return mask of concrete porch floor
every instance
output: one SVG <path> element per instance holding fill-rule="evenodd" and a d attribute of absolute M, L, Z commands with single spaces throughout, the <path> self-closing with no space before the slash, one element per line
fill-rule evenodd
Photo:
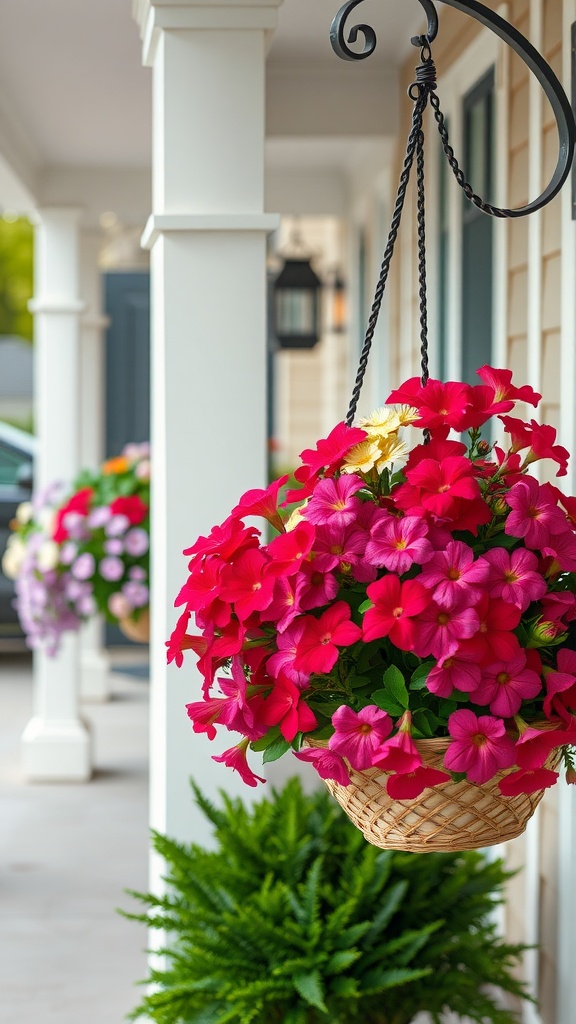
<path fill-rule="evenodd" d="M 0 656 L 0 1023 L 9 1024 L 120 1024 L 139 1000 L 140 990 L 134 984 L 146 975 L 145 928 L 118 915 L 114 908 L 135 909 L 135 904 L 124 892 L 125 887 L 146 891 L 148 864 L 147 784 L 148 780 L 148 682 L 124 674 L 112 673 L 113 696 L 109 704 L 84 704 L 82 713 L 93 729 L 95 774 L 89 784 L 28 784 L 23 780 L 20 764 L 20 737 L 32 711 L 30 657 Z"/>

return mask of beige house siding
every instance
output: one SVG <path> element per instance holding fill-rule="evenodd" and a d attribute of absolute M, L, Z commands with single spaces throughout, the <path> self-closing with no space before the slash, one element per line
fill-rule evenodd
<path fill-rule="evenodd" d="M 538 412 L 525 411 L 559 427 L 561 363 L 562 202 L 559 196 L 539 216 L 509 221 L 504 230 L 507 287 L 502 297 L 505 307 L 499 320 L 506 335 L 497 341 L 496 349 L 506 353 L 506 362 L 520 384 L 529 381 L 531 366 L 544 397 Z M 532 1024 L 557 1024 L 558 950 L 558 793 L 552 790 L 541 806 L 537 821 L 531 824 L 529 834 L 509 845 L 506 854 L 510 867 L 520 872 L 510 883 L 504 917 L 507 935 L 512 942 L 540 942 L 540 951 L 527 955 L 523 976 L 529 977 L 539 1001 L 539 1014 L 529 1010 L 525 1019 Z M 417 266 L 414 195 L 408 197 L 391 287 L 391 374 L 394 382 L 419 373 Z M 497 83 L 507 82 L 508 125 L 506 195 L 495 196 L 500 205 L 520 206 L 527 203 L 531 197 L 530 165 L 535 153 L 529 127 L 539 117 L 528 70 L 516 55 L 508 54 L 496 64 Z M 442 10 L 440 34 L 432 49 L 439 73 L 439 94 L 442 105 L 442 77 L 479 33 L 475 25 L 456 12 Z M 562 75 L 563 47 L 563 0 L 543 0 L 541 50 L 558 75 Z M 541 188 L 550 180 L 558 154 L 556 127 L 552 111 L 544 97 L 542 111 Z M 504 10 L 510 21 L 529 39 L 533 29 L 530 0 L 511 0 Z M 397 168 L 400 172 L 412 108 L 408 99 L 403 104 Z M 414 59 L 412 55 L 403 70 L 403 95 L 414 76 Z M 429 168 L 437 157 L 437 139 L 428 128 Z M 540 303 L 531 303 L 530 282 L 540 281 Z M 429 261 L 435 260 L 437 239 L 429 233 Z M 430 294 L 430 318 L 434 318 L 438 296 Z M 530 309 L 540 310 L 540 323 L 530 322 Z M 407 283 L 402 267 L 411 267 L 410 287 Z M 487 6 L 500 10 L 502 5 L 492 0 Z M 438 199 L 429 193 L 429 207 Z"/>

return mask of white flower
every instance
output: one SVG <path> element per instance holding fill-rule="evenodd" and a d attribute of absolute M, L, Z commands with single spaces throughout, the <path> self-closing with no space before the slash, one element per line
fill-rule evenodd
<path fill-rule="evenodd" d="M 22 525 L 25 525 L 30 522 L 33 514 L 33 507 L 31 501 L 27 501 L 21 503 L 16 510 L 15 516 L 18 523 Z"/>
<path fill-rule="evenodd" d="M 54 510 L 49 508 L 44 508 L 39 511 L 37 518 L 42 531 L 51 536 L 53 534 L 55 526 L 56 514 Z"/>
<path fill-rule="evenodd" d="M 36 561 L 39 571 L 46 572 L 55 569 L 59 562 L 59 558 L 60 550 L 58 545 L 52 540 L 47 540 L 42 544 L 37 553 L 36 557 Z"/>
<path fill-rule="evenodd" d="M 2 560 L 2 570 L 7 578 L 12 579 L 16 579 L 19 574 L 24 558 L 26 549 L 26 545 L 21 538 L 15 535 L 11 535 L 8 539 L 7 545 Z"/>

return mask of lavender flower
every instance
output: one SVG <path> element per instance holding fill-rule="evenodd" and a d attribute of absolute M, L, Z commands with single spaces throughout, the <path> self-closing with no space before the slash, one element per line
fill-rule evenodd
<path fill-rule="evenodd" d="M 99 572 L 103 579 L 109 582 L 114 582 L 120 580 L 124 573 L 124 565 L 120 558 L 112 556 L 107 556 L 99 562 Z"/>
<path fill-rule="evenodd" d="M 111 509 L 107 506 L 98 506 L 90 512 L 87 518 L 87 525 L 92 529 L 97 529 L 106 525 L 112 517 Z"/>
<path fill-rule="evenodd" d="M 145 584 L 134 581 L 129 581 L 122 586 L 122 592 L 132 605 L 136 608 L 146 607 L 149 603 L 149 589 Z"/>
<path fill-rule="evenodd" d="M 120 556 L 124 551 L 124 543 L 118 538 L 113 538 L 104 542 L 104 552 L 108 555 Z"/>
<path fill-rule="evenodd" d="M 132 566 L 128 571 L 128 576 L 130 580 L 142 581 L 146 580 L 148 575 L 145 569 L 140 566 Z"/>
<path fill-rule="evenodd" d="M 88 580 L 93 576 L 95 569 L 95 560 L 93 555 L 89 552 L 81 553 L 71 567 L 71 574 L 78 580 Z"/>
<path fill-rule="evenodd" d="M 140 557 L 148 551 L 149 547 L 149 538 L 148 534 L 144 529 L 136 527 L 130 530 L 126 535 L 124 539 L 125 550 L 130 555 L 134 557 Z"/>
<path fill-rule="evenodd" d="M 125 533 L 128 528 L 129 528 L 130 524 L 128 517 L 122 514 L 113 515 L 105 527 L 105 531 L 108 538 L 117 537 Z"/>

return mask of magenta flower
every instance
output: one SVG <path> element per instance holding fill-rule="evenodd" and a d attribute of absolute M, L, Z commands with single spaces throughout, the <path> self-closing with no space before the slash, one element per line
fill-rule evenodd
<path fill-rule="evenodd" d="M 274 622 L 279 633 L 283 632 L 301 612 L 300 600 L 306 583 L 302 574 L 288 576 L 281 576 L 276 579 L 273 594 L 273 598 L 267 609 L 261 612 L 261 620 Z"/>
<path fill-rule="evenodd" d="M 348 786 L 350 783 L 349 773 L 343 758 L 338 754 L 333 751 L 324 749 L 315 749 L 309 748 L 295 753 L 295 757 L 301 761 L 313 764 L 320 778 L 334 781 L 343 786 Z"/>
<path fill-rule="evenodd" d="M 510 553 L 504 547 L 496 547 L 484 554 L 480 560 L 485 562 L 489 567 L 487 581 L 489 597 L 497 597 L 510 604 L 515 605 L 522 611 L 526 610 L 532 602 L 537 600 L 546 594 L 547 588 L 546 582 L 538 571 L 538 560 L 534 553 L 522 547 Z"/>
<path fill-rule="evenodd" d="M 425 458 L 412 468 L 406 471 L 406 477 L 411 488 L 416 488 L 419 498 L 419 502 L 425 510 L 440 518 L 454 519 L 459 510 L 458 499 L 474 500 L 480 496 L 479 486 L 473 475 L 474 468 L 469 459 L 459 456 L 445 458 L 441 461 Z M 402 485 L 395 494 L 397 504 L 401 507 L 405 507 L 405 503 L 398 500 L 404 492 Z"/>
<path fill-rule="evenodd" d="M 393 774 L 388 777 L 386 784 L 387 793 L 392 799 L 405 800 L 417 799 L 425 789 L 434 787 L 451 781 L 451 776 L 443 771 L 427 766 L 421 765 L 412 771 L 399 774 Z"/>
<path fill-rule="evenodd" d="M 297 652 L 294 665 L 296 669 L 308 673 L 326 673 L 331 671 L 339 657 L 339 647 L 351 645 L 362 638 L 362 629 L 351 621 L 351 607 L 344 601 L 339 601 L 328 608 L 318 619 L 313 616 L 306 616 L 303 621 L 304 625 L 303 633 L 297 646 Z"/>
<path fill-rule="evenodd" d="M 313 564 L 314 568 L 322 572 L 338 569 L 343 572 L 348 572 L 355 567 L 361 564 L 365 553 L 368 536 L 365 531 L 356 528 L 356 523 L 350 526 L 332 523 L 317 528 L 314 546 L 314 555 Z M 376 578 L 376 572 L 369 566 L 370 572 L 365 581 Z"/>
<path fill-rule="evenodd" d="M 482 682 L 472 695 L 473 703 L 481 705 L 489 705 L 492 714 L 505 718 L 511 717 L 519 711 L 523 702 L 536 696 L 542 689 L 542 681 L 538 674 L 527 667 L 525 652 L 521 650 L 511 661 L 495 663 L 483 669 Z"/>
<path fill-rule="evenodd" d="M 309 611 L 315 608 L 323 607 L 333 601 L 338 593 L 340 585 L 335 575 L 330 572 L 323 572 L 315 567 L 316 558 L 312 561 L 304 563 L 298 578 L 302 580 L 303 586 L 301 601 L 301 606 L 304 611 Z"/>
<path fill-rule="evenodd" d="M 388 574 L 367 587 L 367 593 L 374 606 L 365 613 L 363 623 L 363 639 L 368 642 L 388 635 L 392 643 L 401 650 L 410 651 L 414 649 L 417 641 L 417 628 L 416 617 L 420 617 L 431 601 L 431 594 L 416 580 L 409 580 L 402 583 L 396 574 Z"/>
<path fill-rule="evenodd" d="M 436 601 L 431 601 L 428 606 L 419 617 L 415 644 L 413 649 L 419 657 L 426 657 L 431 655 L 438 659 L 448 658 L 455 654 L 461 641 L 469 638 L 475 635 L 479 627 L 479 620 L 475 609 L 467 607 L 462 603 L 449 608 L 439 606 Z"/>
<path fill-rule="evenodd" d="M 488 664 L 498 661 L 509 661 L 517 655 L 520 649 L 519 641 L 513 631 L 518 626 L 521 616 L 520 610 L 517 606 L 509 604 L 498 598 L 491 599 L 488 595 L 484 594 L 474 609 L 479 619 L 479 630 L 467 644 L 468 649 L 476 654 L 478 661 L 484 664 Z"/>
<path fill-rule="evenodd" d="M 392 721 L 387 713 L 373 705 L 364 708 L 357 713 L 347 705 L 343 705 L 332 715 L 332 723 L 336 731 L 329 741 L 329 749 L 347 758 L 353 768 L 361 770 L 371 767 L 382 746 L 383 742 L 392 730 Z"/>
<path fill-rule="evenodd" d="M 333 523 L 344 526 L 354 522 L 361 504 L 360 500 L 353 496 L 365 486 L 360 477 L 354 474 L 341 476 L 336 479 L 324 479 L 317 484 L 305 510 L 305 517 L 311 523 L 321 525 Z"/>
<path fill-rule="evenodd" d="M 385 771 L 395 772 L 399 774 L 412 773 L 422 766 L 422 758 L 408 730 L 400 729 L 397 733 L 386 741 L 374 762 L 374 766 Z"/>
<path fill-rule="evenodd" d="M 281 673 L 285 674 L 290 680 L 300 687 L 304 687 L 308 685 L 310 673 L 297 670 L 294 665 L 298 644 L 304 631 L 304 618 L 299 618 L 289 625 L 285 631 L 276 637 L 276 643 L 278 651 L 269 658 L 266 663 L 267 670 L 273 678 L 278 679 Z"/>
<path fill-rule="evenodd" d="M 401 575 L 409 570 L 414 563 L 421 565 L 429 561 L 435 551 L 427 538 L 428 526 L 425 520 L 419 517 L 410 516 L 400 519 L 394 516 L 377 519 L 371 531 L 371 538 L 366 547 L 366 561 L 378 567 L 384 567 L 390 571 Z"/>
<path fill-rule="evenodd" d="M 452 741 L 444 757 L 444 766 L 453 772 L 465 772 L 469 780 L 479 785 L 486 783 L 498 772 L 512 766 L 515 760 L 515 749 L 513 741 L 507 736 L 504 721 L 490 716 L 476 716 L 471 710 L 463 709 L 455 712 L 449 717 L 448 726 Z"/>
<path fill-rule="evenodd" d="M 452 540 L 444 550 L 435 552 L 425 566 L 418 578 L 423 585 L 434 590 L 434 599 L 439 606 L 449 608 L 464 600 L 470 605 L 475 604 L 482 594 L 482 586 L 488 575 L 488 568 L 482 559 L 474 560 L 474 553 L 467 544 Z"/>
<path fill-rule="evenodd" d="M 576 571 L 576 537 L 572 529 L 568 529 L 563 532 L 555 534 L 551 537 L 549 543 L 541 548 L 542 554 L 547 557 L 552 557 L 559 567 L 564 571 L 572 572 Z"/>
<path fill-rule="evenodd" d="M 505 496 L 505 500 L 512 510 L 506 519 L 505 530 L 506 535 L 523 538 L 528 548 L 540 549 L 549 543 L 551 535 L 565 532 L 567 523 L 566 516 L 550 497 L 550 492 L 540 485 L 534 478 L 527 476 L 515 484 Z"/>
<path fill-rule="evenodd" d="M 342 421 L 331 432 L 326 439 L 322 439 L 318 441 L 315 449 L 308 449 L 299 454 L 303 463 L 308 469 L 311 476 L 322 470 L 326 468 L 333 470 L 339 467 L 347 453 L 356 445 L 366 439 L 367 435 L 361 428 L 349 427 Z"/>
<path fill-rule="evenodd" d="M 547 695 L 543 703 L 543 709 L 546 716 L 550 717 L 554 707 L 561 714 L 563 708 L 576 706 L 576 652 L 566 648 L 561 648 L 557 655 L 557 671 L 547 671 L 545 677 Z"/>
<path fill-rule="evenodd" d="M 439 660 L 437 664 L 428 675 L 426 683 L 428 689 L 437 696 L 449 699 L 454 689 L 467 693 L 473 692 L 481 682 L 482 673 L 475 654 L 467 651 L 465 646 L 458 648 L 455 654 Z"/>
<path fill-rule="evenodd" d="M 305 733 L 314 730 L 317 725 L 316 717 L 309 707 L 303 702 L 301 692 L 293 682 L 284 675 L 280 675 L 275 682 L 272 692 L 262 703 L 260 711 L 260 717 L 263 724 L 270 726 L 279 725 L 282 736 L 288 742 L 292 742 L 299 732 Z"/>
<path fill-rule="evenodd" d="M 541 768 L 536 770 L 521 769 L 508 775 L 499 781 L 499 789 L 503 796 L 512 797 L 522 794 L 529 794 L 549 788 L 555 784 L 559 777 L 559 773 L 548 769 Z"/>
<path fill-rule="evenodd" d="M 570 727 L 558 719 L 554 728 L 542 728 L 524 727 L 516 744 L 516 763 L 521 768 L 533 771 L 543 767 L 551 752 L 558 747 L 576 743 L 576 719 L 572 718 Z"/>
<path fill-rule="evenodd" d="M 240 744 L 227 750 L 221 755 L 217 756 L 213 755 L 212 759 L 217 762 L 223 763 L 239 773 L 244 783 L 252 787 L 256 787 L 258 782 L 266 783 L 265 779 L 258 776 L 251 770 L 247 762 L 246 752 L 248 744 L 248 740 L 243 740 Z"/>

